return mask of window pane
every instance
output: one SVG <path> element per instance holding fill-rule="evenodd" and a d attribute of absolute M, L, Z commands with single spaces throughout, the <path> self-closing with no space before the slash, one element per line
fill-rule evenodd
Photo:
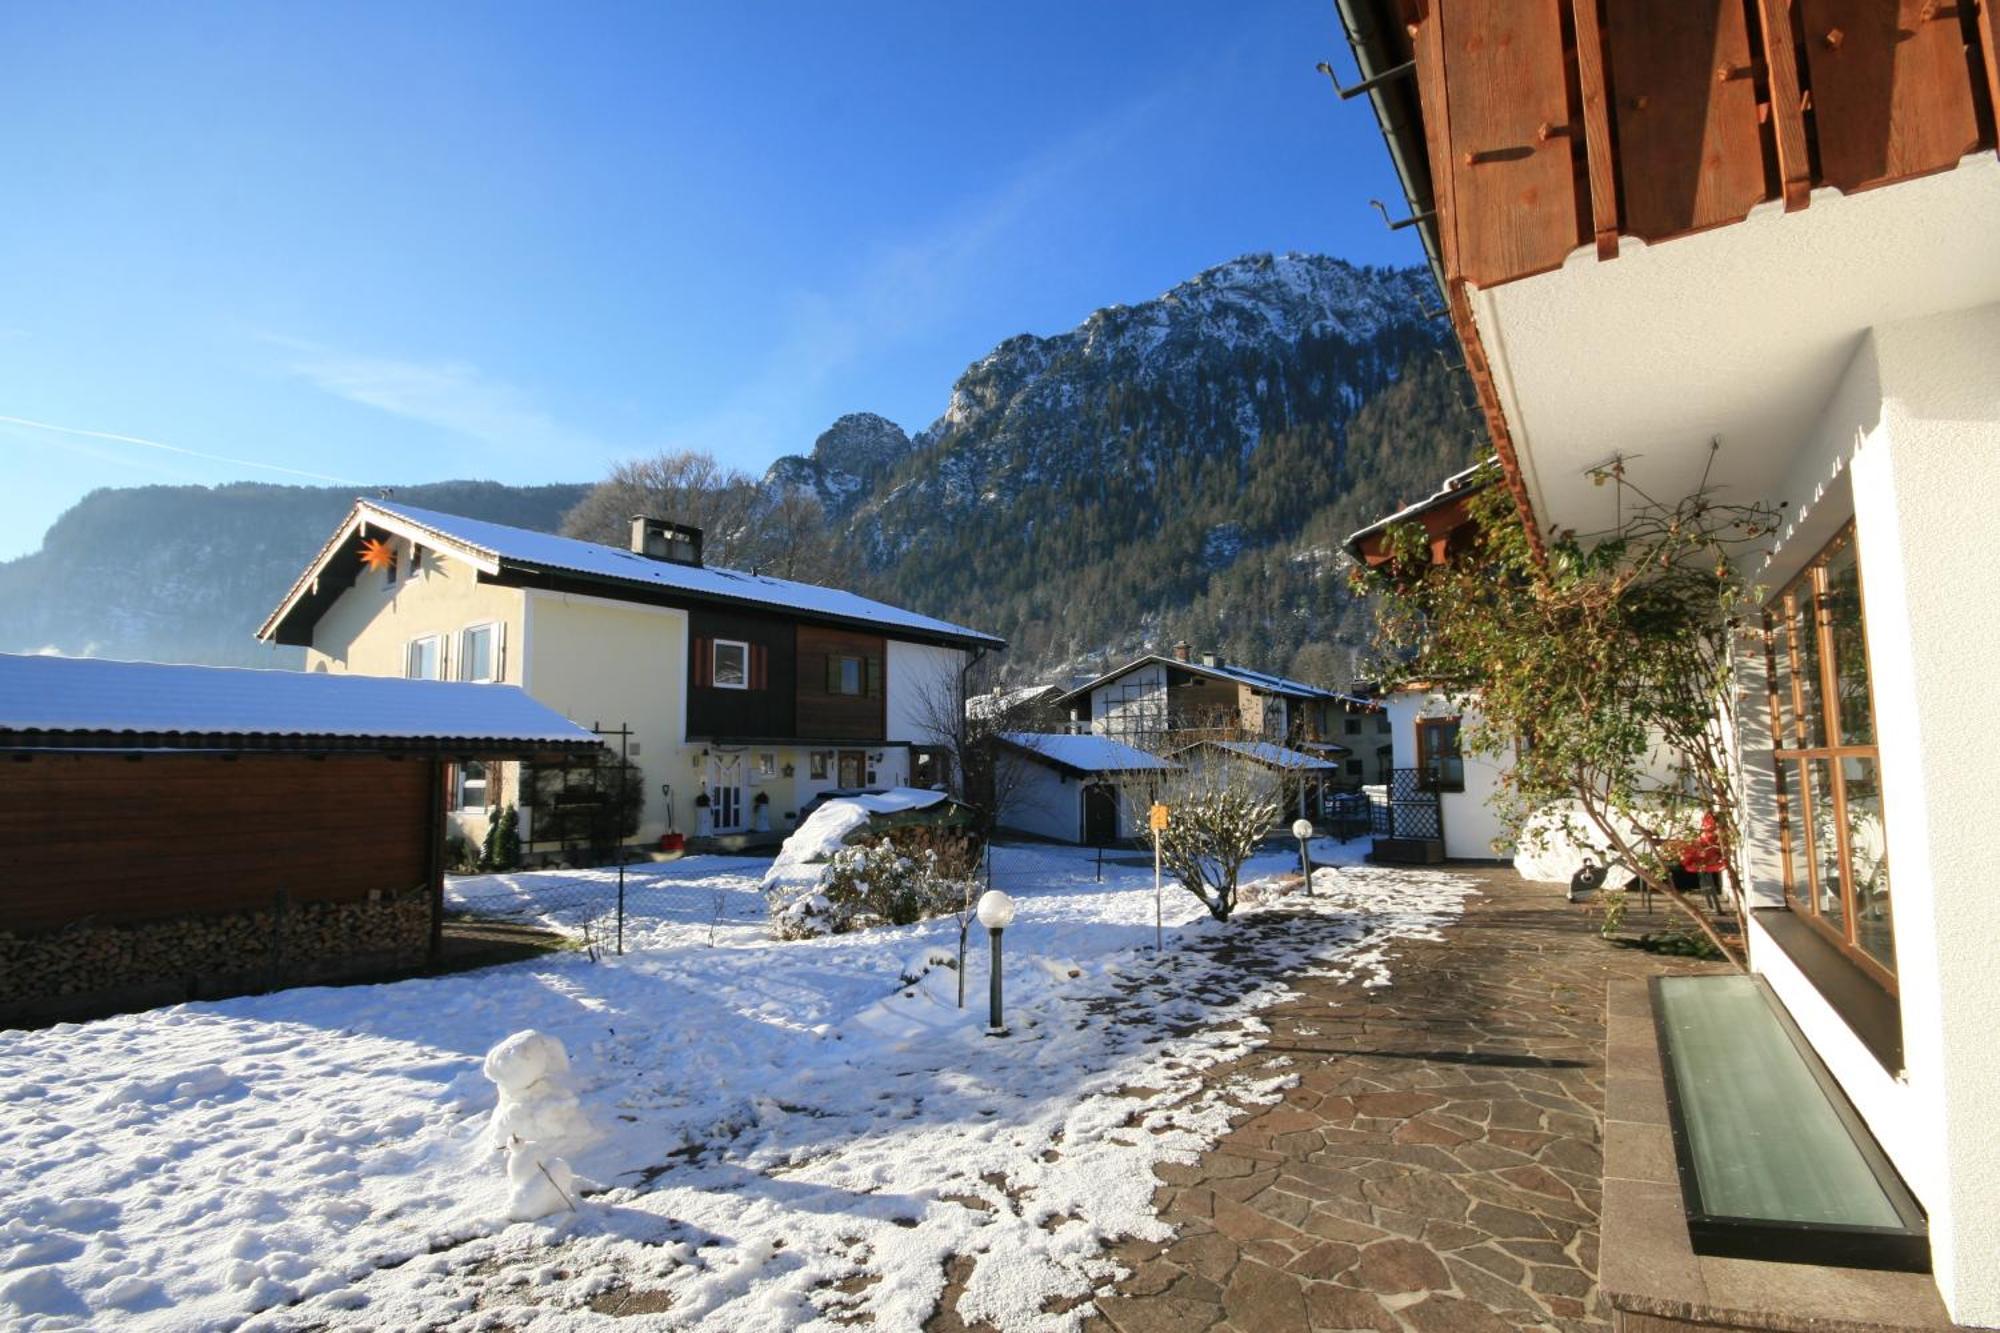
<path fill-rule="evenodd" d="M 714 646 L 713 673 L 714 685 L 722 687 L 743 687 L 747 684 L 746 650 L 742 644 L 717 642 Z"/>
<path fill-rule="evenodd" d="M 1875 743 L 1863 624 L 1861 594 L 1855 544 L 1850 540 L 1827 561 L 1825 594 L 1823 605 L 1831 644 L 1836 692 L 1836 712 L 1841 744 L 1864 745 Z"/>
<path fill-rule="evenodd" d="M 1809 578 L 1796 587 L 1792 596 L 1791 635 L 1797 669 L 1803 738 L 1793 743 L 1805 748 L 1827 745 L 1821 687 L 1819 637 L 1815 625 L 1813 583 Z"/>
<path fill-rule="evenodd" d="M 851 657 L 844 657 L 839 660 L 839 693 L 846 695 L 860 695 L 862 691 L 862 659 Z"/>
<path fill-rule="evenodd" d="M 1894 970 L 1893 933 L 1883 807 L 1877 764 L 1873 758 L 1848 757 L 1839 761 L 1844 783 L 1853 908 L 1855 942 L 1881 965 Z"/>
<path fill-rule="evenodd" d="M 483 626 L 465 631 L 461 662 L 461 677 L 469 681 L 483 681 L 491 679 L 493 674 L 492 650 L 493 644 L 493 629 L 489 626 Z"/>
<path fill-rule="evenodd" d="M 1844 934 L 1846 915 L 1842 894 L 1843 874 L 1831 780 L 1831 760 L 1809 758 L 1804 764 L 1811 815 L 1811 865 L 1814 907 L 1823 919 L 1838 932 Z"/>
<path fill-rule="evenodd" d="M 434 636 L 413 641 L 410 646 L 407 674 L 413 678 L 432 680 L 440 679 L 440 655 L 441 641 Z"/>
<path fill-rule="evenodd" d="M 1773 726 L 1773 748 L 1790 749 L 1794 743 L 1796 719 L 1792 691 L 1793 679 L 1788 621 L 1779 608 L 1778 613 L 1766 617 L 1770 638 L 1771 689 L 1774 701 Z"/>

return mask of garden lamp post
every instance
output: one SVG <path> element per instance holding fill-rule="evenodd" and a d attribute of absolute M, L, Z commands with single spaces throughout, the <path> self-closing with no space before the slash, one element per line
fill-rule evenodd
<path fill-rule="evenodd" d="M 989 930 L 991 942 L 991 967 L 988 1035 L 1004 1035 L 1002 995 L 1002 936 L 1005 929 L 1014 920 L 1016 909 L 1012 898 L 1002 890 L 989 890 L 979 898 L 976 911 L 979 922 Z"/>
<path fill-rule="evenodd" d="M 1311 896 L 1311 869 L 1308 843 L 1314 832 L 1314 827 L 1310 821 L 1301 817 L 1293 823 L 1291 831 L 1299 841 L 1303 884 L 1305 893 Z"/>

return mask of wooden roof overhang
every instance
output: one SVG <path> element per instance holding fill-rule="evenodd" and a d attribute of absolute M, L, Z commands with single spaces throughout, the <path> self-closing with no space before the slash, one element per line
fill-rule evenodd
<path fill-rule="evenodd" d="M 1539 555 L 1544 539 L 1468 292 L 1559 269 L 1578 248 L 1593 247 L 1599 261 L 1616 261 L 1624 235 L 1653 244 L 1740 222 L 1758 205 L 1777 200 L 1787 212 L 1808 208 L 1814 187 L 1861 191 L 1941 172 L 1996 142 L 1994 107 L 2000 103 L 2000 2 L 1947 5 L 1919 0 L 1335 0 L 1359 69 L 1436 274 L 1509 489 Z"/>
<path fill-rule="evenodd" d="M 1429 563 L 1438 566 L 1470 550 L 1478 538 L 1478 526 L 1470 511 L 1470 499 L 1499 476 L 1491 461 L 1451 478 L 1438 492 L 1350 535 L 1347 544 L 1349 552 L 1371 570 L 1393 563 L 1390 538 L 1395 529 L 1407 524 L 1418 524 L 1426 534 Z"/>

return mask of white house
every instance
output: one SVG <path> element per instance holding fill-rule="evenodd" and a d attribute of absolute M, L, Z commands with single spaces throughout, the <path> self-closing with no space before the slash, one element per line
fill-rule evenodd
<path fill-rule="evenodd" d="M 1204 739 L 1174 751 L 1171 756 L 1189 767 L 1219 766 L 1277 803 L 1280 822 L 1288 823 L 1295 818 L 1319 819 L 1324 811 L 1327 792 L 1340 775 L 1342 747 L 1323 744 L 1310 753 L 1268 741 L 1245 741 Z"/>
<path fill-rule="evenodd" d="M 1143 836 L 1143 812 L 1162 778 L 1179 770 L 1180 765 L 1107 736 L 1008 732 L 994 736 L 1002 750 L 1000 786 L 1004 794 L 997 814 L 1001 828 L 1063 842 L 1103 846 Z"/>
<path fill-rule="evenodd" d="M 630 730 L 621 743 L 642 775 L 643 801 L 637 838 L 648 844 L 670 832 L 733 838 L 783 834 L 815 795 L 834 789 L 949 784 L 949 742 L 962 715 L 964 670 L 977 656 L 1005 646 L 995 637 L 840 590 L 703 564 L 699 529 L 635 518 L 629 550 L 376 500 L 360 499 L 258 632 L 267 641 L 305 646 L 308 671 L 510 683 L 581 724 Z M 489 810 L 521 800 L 519 769 L 468 762 L 455 767 L 448 796 L 455 831 L 476 842 L 485 832 Z M 525 810 L 524 839 L 536 841 L 535 812 Z"/>
<path fill-rule="evenodd" d="M 1434 794 L 1438 808 L 1443 856 L 1452 859 L 1492 859 L 1506 854 L 1507 831 L 1492 802 L 1507 768 L 1508 753 L 1467 752 L 1461 738 L 1479 720 L 1442 694 L 1421 687 L 1391 692 L 1382 699 L 1389 720 L 1394 769 L 1413 775 L 1421 791 Z"/>
<path fill-rule="evenodd" d="M 2000 533 L 2000 168 L 1991 109 L 2000 91 L 2000 43 L 1992 6 L 1796 6 L 1576 6 L 1517 6 L 1341 0 L 1342 13 L 1432 263 L 1509 490 L 1530 536 L 1616 531 L 1624 489 L 1593 480 L 1614 465 L 1632 487 L 1670 503 L 1704 488 L 1726 502 L 1781 506 L 1780 529 L 1744 571 L 1763 591 L 1763 610 L 1739 640 L 1733 742 L 1741 778 L 1749 959 L 1922 1206 L 1937 1291 L 1955 1321 L 2000 1327 L 2000 1064 L 1992 1056 L 2000 993 L 1993 941 L 1993 757 L 2000 752 L 2000 712 L 1990 702 L 2000 647 L 2000 564 L 1985 549 Z"/>
<path fill-rule="evenodd" d="M 1194 653 L 1189 643 L 1175 643 L 1170 655 L 1145 654 L 1067 692 L 1056 703 L 1070 711 L 1073 729 L 1122 738 L 1136 745 L 1158 749 L 1187 744 L 1200 737 L 1268 741 L 1286 745 L 1339 743 L 1337 720 L 1346 708 L 1366 713 L 1369 702 L 1325 688 L 1226 661 L 1218 652 Z"/>

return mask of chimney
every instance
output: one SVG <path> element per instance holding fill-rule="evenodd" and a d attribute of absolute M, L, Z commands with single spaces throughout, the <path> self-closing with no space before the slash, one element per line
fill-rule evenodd
<path fill-rule="evenodd" d="M 700 528 L 641 515 L 633 515 L 630 519 L 630 549 L 636 554 L 666 562 L 698 567 L 702 565 L 703 532 Z"/>
<path fill-rule="evenodd" d="M 1213 668 L 1221 668 L 1224 664 L 1223 656 L 1218 652 L 1205 650 L 1202 654 L 1202 663 L 1206 666 Z"/>
<path fill-rule="evenodd" d="M 1180 640 L 1172 645 L 1172 654 L 1175 659 L 1182 662 L 1190 662 L 1192 658 L 1192 646 L 1187 640 Z"/>

